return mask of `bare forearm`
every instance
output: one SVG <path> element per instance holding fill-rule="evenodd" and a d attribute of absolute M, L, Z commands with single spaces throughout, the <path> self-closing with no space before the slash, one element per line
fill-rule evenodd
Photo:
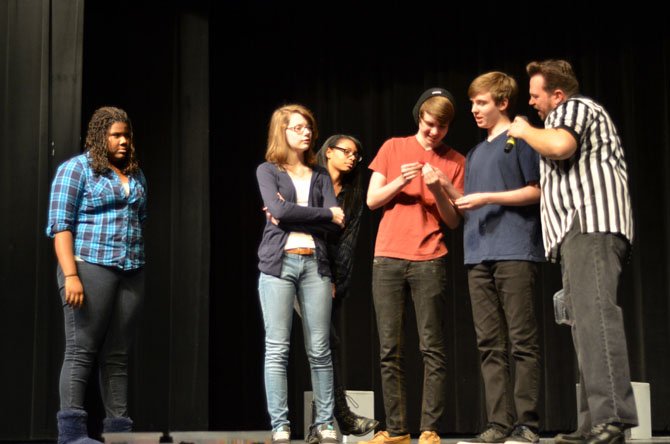
<path fill-rule="evenodd" d="M 446 193 L 451 200 L 455 200 L 463 196 L 463 195 L 451 182 L 443 186 L 443 188 Z"/>
<path fill-rule="evenodd" d="M 372 181 L 368 190 L 366 202 L 371 211 L 381 207 L 390 201 L 403 189 L 406 184 L 402 176 L 398 176 L 396 179 L 382 186 L 374 186 Z"/>
<path fill-rule="evenodd" d="M 54 241 L 54 246 L 58 262 L 65 276 L 73 275 L 77 275 L 77 269 L 74 257 L 73 236 L 71 231 L 63 231 L 56 233 Z"/>
<path fill-rule="evenodd" d="M 449 197 L 443 187 L 439 186 L 433 193 L 436 200 L 436 204 L 441 218 L 449 228 L 453 229 L 457 228 L 460 223 L 460 215 L 452 204 Z"/>
<path fill-rule="evenodd" d="M 536 185 L 528 185 L 528 186 L 514 190 L 499 192 L 485 193 L 488 197 L 488 203 L 509 206 L 523 206 L 538 203 L 540 199 L 540 188 Z"/>

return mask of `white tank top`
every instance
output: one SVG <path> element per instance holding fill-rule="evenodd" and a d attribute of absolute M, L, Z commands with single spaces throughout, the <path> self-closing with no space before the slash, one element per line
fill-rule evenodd
<path fill-rule="evenodd" d="M 307 233 L 297 232 L 291 232 L 288 237 L 287 241 L 284 248 L 286 250 L 296 248 L 315 248 L 315 244 L 311 235 Z M 311 176 L 304 178 L 297 178 L 290 176 L 296 190 L 297 200 L 297 204 L 304 207 L 308 207 L 308 201 L 310 188 Z"/>

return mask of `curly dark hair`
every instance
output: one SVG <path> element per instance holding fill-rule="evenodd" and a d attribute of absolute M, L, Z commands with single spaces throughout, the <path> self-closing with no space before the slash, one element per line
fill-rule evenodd
<path fill-rule="evenodd" d="M 108 157 L 108 131 L 114 123 L 124 123 L 128 125 L 130 133 L 130 137 L 129 150 L 124 167 L 120 170 L 126 175 L 130 175 L 138 171 L 139 165 L 135 153 L 132 124 L 126 112 L 119 108 L 106 106 L 97 109 L 93 114 L 89 122 L 86 136 L 85 147 L 90 156 L 90 165 L 96 175 L 100 175 L 106 173 L 110 168 Z"/>

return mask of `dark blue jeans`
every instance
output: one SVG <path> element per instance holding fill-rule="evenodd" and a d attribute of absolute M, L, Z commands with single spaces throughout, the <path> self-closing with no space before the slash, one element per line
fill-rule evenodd
<path fill-rule="evenodd" d="M 438 431 L 439 422 L 444 410 L 446 370 L 446 357 L 443 324 L 445 309 L 446 267 L 444 258 L 425 261 L 413 261 L 375 256 L 373 264 L 373 275 L 372 288 L 380 346 L 381 375 L 387 431 L 393 435 L 408 434 L 404 350 L 405 304 L 407 296 L 411 295 L 415 310 L 419 339 L 419 347 L 423 357 L 424 371 L 421 422 L 420 431 Z"/>
<path fill-rule="evenodd" d="M 79 409 L 84 410 L 85 392 L 91 370 L 97 358 L 101 394 L 107 417 L 128 417 L 127 404 L 128 354 L 135 333 L 137 320 L 144 297 L 144 269 L 128 271 L 77 261 L 77 268 L 84 290 L 84 302 L 82 307 L 75 309 L 65 304 L 64 289 L 64 278 L 61 268 L 57 268 L 57 278 L 63 307 L 65 332 L 65 351 L 59 386 L 61 410 Z"/>
<path fill-rule="evenodd" d="M 538 263 L 526 261 L 492 261 L 471 266 L 468 270 L 469 289 L 485 390 L 487 417 L 489 423 L 495 423 L 506 429 L 516 424 L 529 426 L 537 430 L 539 426 L 539 417 L 537 411 L 539 394 L 540 362 L 537 327 L 534 305 L 534 291 L 538 273 Z M 510 370 L 510 355 L 508 345 L 515 365 L 515 381 L 512 385 Z"/>
<path fill-rule="evenodd" d="M 577 219 L 560 246 L 566 307 L 573 320 L 572 331 L 574 345 L 578 360 L 580 373 L 580 398 L 588 402 L 588 415 L 580 415 L 582 420 L 591 421 L 593 425 L 610 422 L 620 422 L 629 427 L 638 425 L 635 401 L 630 380 L 627 347 L 621 308 L 617 304 L 617 295 L 622 267 L 629 250 L 629 242 L 619 235 L 607 233 L 580 233 L 579 223 Z M 588 424 L 580 424 L 580 429 L 588 428 Z"/>

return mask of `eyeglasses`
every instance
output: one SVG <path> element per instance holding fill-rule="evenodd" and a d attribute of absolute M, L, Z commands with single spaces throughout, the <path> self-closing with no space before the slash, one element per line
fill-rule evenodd
<path fill-rule="evenodd" d="M 314 131 L 313 130 L 312 126 L 308 125 L 300 125 L 300 124 L 292 127 L 288 127 L 285 129 L 290 130 L 291 130 L 298 134 L 302 134 L 307 130 L 311 131 L 310 132 L 310 133 Z"/>
<path fill-rule="evenodd" d="M 362 155 L 355 151 L 337 146 L 330 146 L 331 149 L 335 149 L 340 151 L 347 157 L 353 157 L 356 162 L 360 162 L 362 159 Z"/>

